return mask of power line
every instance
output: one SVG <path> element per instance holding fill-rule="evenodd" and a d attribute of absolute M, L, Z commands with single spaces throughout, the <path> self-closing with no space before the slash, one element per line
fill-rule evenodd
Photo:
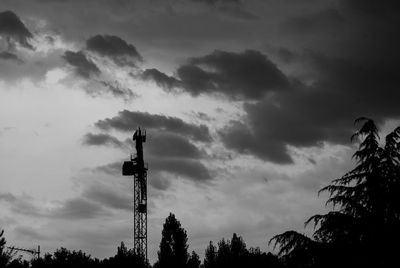
<path fill-rule="evenodd" d="M 40 256 L 40 246 L 39 244 L 37 249 L 31 249 L 21 248 L 13 246 L 6 247 L 9 249 L 13 251 L 13 250 L 18 251 L 29 253 L 33 255 L 36 255 L 39 260 Z"/>

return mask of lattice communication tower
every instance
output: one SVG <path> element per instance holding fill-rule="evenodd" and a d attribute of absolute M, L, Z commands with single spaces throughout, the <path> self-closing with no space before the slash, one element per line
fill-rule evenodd
<path fill-rule="evenodd" d="M 136 155 L 131 155 L 131 161 L 125 161 L 122 168 L 122 174 L 125 176 L 134 176 L 134 252 L 145 260 L 147 260 L 147 174 L 148 166 L 144 163 L 143 152 L 143 143 L 146 142 L 146 131 L 138 128 L 133 135 L 133 140 L 136 144 Z"/>

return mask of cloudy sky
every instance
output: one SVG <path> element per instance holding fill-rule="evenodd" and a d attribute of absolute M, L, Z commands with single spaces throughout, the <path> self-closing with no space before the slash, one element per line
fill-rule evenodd
<path fill-rule="evenodd" d="M 232 237 L 233 231 L 243 236 L 248 246 L 260 246 L 263 251 L 271 250 L 266 243 L 273 235 L 289 229 L 302 230 L 305 218 L 324 210 L 324 196 L 317 197 L 317 190 L 352 167 L 351 155 L 355 148 L 349 138 L 355 127 L 352 122 L 361 115 L 376 119 L 384 133 L 398 124 L 400 99 L 398 65 L 400 54 L 399 1 L 395 0 L 137 0 L 0 0 L 0 224 L 10 244 L 23 247 L 41 246 L 43 250 L 51 252 L 60 247 L 83 250 L 99 258 L 113 256 L 121 240 L 133 246 L 133 180 L 121 176 L 121 164 L 134 151 L 131 137 L 137 125 L 147 129 L 144 159 L 148 162 L 149 228 L 149 257 L 152 262 L 156 259 L 163 221 L 172 211 L 188 232 L 190 248 L 202 256 L 209 241 Z"/>

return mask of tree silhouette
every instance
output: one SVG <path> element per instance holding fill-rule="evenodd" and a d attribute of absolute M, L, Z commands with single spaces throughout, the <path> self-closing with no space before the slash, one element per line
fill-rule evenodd
<path fill-rule="evenodd" d="M 185 230 L 181 226 L 180 222 L 176 219 L 174 214 L 170 213 L 165 222 L 163 226 L 162 234 L 162 238 L 160 244 L 160 249 L 158 252 L 158 260 L 154 266 L 158 268 L 167 268 L 171 267 L 180 268 L 186 267 L 188 260 L 188 254 L 187 235 Z"/>
<path fill-rule="evenodd" d="M 216 259 L 217 267 L 242 267 L 245 263 L 248 252 L 245 244 L 242 238 L 235 233 L 234 233 L 231 240 L 227 240 L 223 239 L 219 241 L 218 246 L 218 254 Z"/>
<path fill-rule="evenodd" d="M 200 259 L 197 253 L 193 251 L 192 252 L 192 253 L 188 260 L 187 265 L 188 268 L 199 268 L 201 263 Z"/>
<path fill-rule="evenodd" d="M 11 261 L 13 253 L 12 250 L 10 250 L 6 249 L 6 241 L 4 237 L 3 238 L 4 230 L 1 230 L 0 233 L 0 267 L 6 267 L 7 264 Z"/>
<path fill-rule="evenodd" d="M 357 267 L 366 266 L 387 267 L 395 261 L 398 241 L 400 237 L 400 127 L 386 136 L 386 142 L 384 146 L 379 145 L 378 129 L 371 119 L 361 118 L 356 120 L 356 123 L 363 122 L 362 127 L 351 137 L 360 141 L 359 148 L 353 155 L 357 162 L 356 167 L 341 178 L 333 180 L 331 184 L 321 189 L 320 192 L 328 192 L 330 196 L 326 203 L 333 205 L 334 210 L 324 215 L 315 215 L 306 221 L 306 225 L 313 222 L 315 230 L 312 239 L 293 231 L 289 231 L 271 238 L 270 243 L 275 241 L 275 246 L 279 245 L 279 253 L 289 265 L 301 267 L 319 267 L 352 266 Z"/>
<path fill-rule="evenodd" d="M 74 267 L 78 268 L 82 267 L 89 268 L 112 268 L 117 267 L 122 268 L 129 267 L 144 268 L 149 267 L 148 263 L 144 261 L 141 257 L 135 254 L 133 250 L 128 250 L 125 245 L 122 241 L 121 244 L 117 249 L 117 254 L 110 258 L 101 260 L 95 259 L 81 251 L 71 251 L 64 248 L 57 249 L 53 254 L 45 254 L 44 258 L 35 258 L 31 263 L 31 268 L 53 268 Z M 9 268 L 10 266 L 6 267 Z"/>
<path fill-rule="evenodd" d="M 246 245 L 244 241 L 241 236 L 238 236 L 235 232 L 231 240 L 230 249 L 232 257 L 234 263 L 237 263 L 241 261 L 241 259 L 248 254 L 248 249 L 247 251 Z"/>
<path fill-rule="evenodd" d="M 216 248 L 213 244 L 211 240 L 208 246 L 205 251 L 204 268 L 215 268 L 216 266 L 216 261 L 217 255 Z"/>
<path fill-rule="evenodd" d="M 260 248 L 256 247 L 258 248 L 249 248 L 248 253 L 245 264 L 246 265 L 242 267 L 263 268 L 282 268 L 283 266 L 277 256 L 269 252 L 267 253 L 261 252 Z"/>
<path fill-rule="evenodd" d="M 147 267 L 149 266 L 146 260 L 134 253 L 134 250 L 129 250 L 122 241 L 120 245 L 117 249 L 117 254 L 113 257 L 106 259 L 101 262 L 101 267 L 106 268 L 121 267 L 119 268 L 129 267 L 133 267 L 142 268 Z"/>
<path fill-rule="evenodd" d="M 211 241 L 205 252 L 204 268 L 221 268 L 252 267 L 265 267 L 274 268 L 281 267 L 281 263 L 279 261 L 277 257 L 270 253 L 266 254 L 261 252 L 259 248 L 251 248 L 248 250 L 244 241 L 241 236 L 239 236 L 235 233 L 234 233 L 231 240 L 225 240 L 224 238 L 219 241 L 216 248 Z"/>
<path fill-rule="evenodd" d="M 90 255 L 88 255 L 82 251 L 81 250 L 77 251 L 71 251 L 65 248 L 61 248 L 54 252 L 52 260 L 52 266 L 55 267 L 63 268 L 72 267 L 79 267 L 77 268 L 84 267 L 94 267 L 95 265 L 93 260 Z"/>

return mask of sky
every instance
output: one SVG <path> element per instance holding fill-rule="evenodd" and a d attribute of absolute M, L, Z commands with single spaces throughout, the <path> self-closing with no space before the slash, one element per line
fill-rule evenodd
<path fill-rule="evenodd" d="M 352 156 L 358 144 L 350 142 L 350 136 L 357 128 L 353 120 L 362 116 L 374 119 L 380 127 L 382 136 L 400 123 L 398 63 L 400 59 L 400 3 L 394 0 L 133 0 L 0 0 L 0 227 L 11 245 L 30 248 L 40 244 L 42 251 L 51 252 L 61 247 L 84 251 L 98 258 L 113 257 L 120 242 L 133 246 L 133 180 L 121 174 L 121 165 L 134 151 L 132 135 L 138 125 L 148 131 L 143 154 L 148 165 L 148 246 L 150 263 L 156 260 L 163 222 L 172 211 L 188 233 L 189 251 L 195 250 L 202 257 L 209 242 L 231 237 L 234 232 L 242 236 L 249 247 L 259 247 L 264 251 L 271 251 L 268 241 L 273 236 L 287 230 L 311 231 L 303 228 L 305 220 L 312 215 L 326 211 L 324 195 L 318 196 L 318 190 L 354 167 Z"/>

